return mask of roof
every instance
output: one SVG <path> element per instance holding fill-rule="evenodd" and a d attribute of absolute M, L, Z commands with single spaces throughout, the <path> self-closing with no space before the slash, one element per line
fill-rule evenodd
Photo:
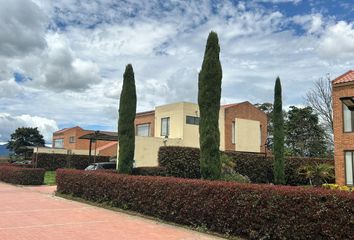
<path fill-rule="evenodd" d="M 147 111 L 136 113 L 136 116 L 140 116 L 153 114 L 156 112 L 153 110 L 149 111 Z"/>
<path fill-rule="evenodd" d="M 350 70 L 345 73 L 341 75 L 332 81 L 332 83 L 333 85 L 338 84 L 353 82 L 354 82 L 354 70 Z"/>
<path fill-rule="evenodd" d="M 80 137 L 78 138 L 81 139 L 103 140 L 106 141 L 118 141 L 118 133 L 116 132 L 97 131 L 96 131 L 95 132 L 83 135 Z"/>
<path fill-rule="evenodd" d="M 227 108 L 236 106 L 242 103 L 232 103 L 234 104 L 229 104 L 221 105 L 222 108 Z"/>
<path fill-rule="evenodd" d="M 60 134 L 69 130 L 77 128 L 83 129 L 81 127 L 77 126 L 69 128 L 64 128 L 53 133 L 55 135 Z"/>

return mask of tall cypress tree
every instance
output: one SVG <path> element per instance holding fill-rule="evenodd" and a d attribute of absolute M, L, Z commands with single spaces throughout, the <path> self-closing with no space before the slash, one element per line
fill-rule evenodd
<path fill-rule="evenodd" d="M 282 105 L 282 92 L 281 83 L 279 77 L 277 77 L 275 85 L 274 94 L 274 101 L 273 118 L 274 146 L 273 144 L 274 165 L 273 170 L 274 174 L 274 178 L 275 184 L 285 184 L 284 161 L 284 129 Z"/>
<path fill-rule="evenodd" d="M 218 126 L 219 117 L 222 75 L 222 69 L 219 57 L 220 49 L 218 41 L 218 35 L 214 32 L 210 32 L 207 42 L 201 70 L 199 74 L 198 91 L 198 101 L 200 112 L 200 123 L 199 128 L 200 140 L 200 164 L 201 174 L 204 179 L 216 179 L 220 178 L 221 170 L 221 165 L 219 151 L 220 139 L 219 124 Z"/>
<path fill-rule="evenodd" d="M 131 64 L 127 64 L 123 77 L 123 82 L 122 91 L 120 96 L 119 111 L 118 131 L 119 145 L 119 150 L 118 171 L 121 173 L 126 173 L 130 174 L 132 170 L 133 166 L 134 159 L 135 139 L 135 129 L 134 122 L 136 114 L 136 91 L 134 75 L 133 69 Z"/>

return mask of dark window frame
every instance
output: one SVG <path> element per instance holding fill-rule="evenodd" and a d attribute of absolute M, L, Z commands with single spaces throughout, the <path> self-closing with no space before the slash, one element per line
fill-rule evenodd
<path fill-rule="evenodd" d="M 55 138 L 53 142 L 54 148 L 59 149 L 64 149 L 64 138 L 57 138 L 56 140 Z M 61 147 L 57 147 L 56 145 L 56 141 L 59 141 L 57 140 L 61 140 L 62 144 L 62 146 Z"/>
<path fill-rule="evenodd" d="M 139 126 L 148 125 L 148 137 L 152 136 L 151 135 L 151 123 L 149 122 L 150 123 L 146 123 L 136 124 L 136 133 L 135 131 L 136 136 L 141 136 L 139 135 L 138 134 L 138 130 Z"/>
<path fill-rule="evenodd" d="M 75 136 L 70 136 L 69 139 L 69 143 L 75 143 Z M 72 139 L 73 139 L 73 140 L 72 141 Z"/>
<path fill-rule="evenodd" d="M 342 102 L 342 129 L 343 133 L 354 133 L 354 116 L 352 116 L 351 124 L 352 126 L 351 125 L 352 130 L 350 131 L 346 131 L 345 128 L 345 116 L 344 114 L 345 108 L 348 108 L 349 111 L 353 113 L 351 114 L 354 115 L 353 111 L 354 113 L 354 111 L 350 110 L 349 107 Z"/>
<path fill-rule="evenodd" d="M 344 175 L 345 185 L 352 186 L 354 186 L 354 150 L 345 150 L 344 153 Z M 352 168 L 353 182 L 352 184 L 348 184 L 347 179 L 347 170 L 346 157 L 346 153 L 349 153 L 347 152 L 351 153 Z"/>
<path fill-rule="evenodd" d="M 200 117 L 194 116 L 186 115 L 186 124 L 193 125 L 199 125 L 200 121 Z M 190 120 L 192 121 L 187 121 Z"/>
<path fill-rule="evenodd" d="M 167 136 L 167 138 L 170 134 L 170 117 L 163 117 L 165 118 L 161 118 L 161 127 L 160 136 Z M 166 134 L 163 134 L 163 121 L 165 120 L 167 121 L 167 125 Z"/>

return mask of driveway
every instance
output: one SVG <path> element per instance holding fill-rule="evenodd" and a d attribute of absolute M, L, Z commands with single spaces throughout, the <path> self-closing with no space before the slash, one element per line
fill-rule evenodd
<path fill-rule="evenodd" d="M 28 187 L 20 187 L 3 183 L 0 182 L 0 240 L 54 240 L 58 239 L 63 240 L 92 240 L 90 239 L 109 240 L 134 240 L 138 239 L 145 240 L 178 240 L 201 240 L 222 239 L 215 237 L 186 229 L 123 213 L 100 208 L 81 203 L 60 198 L 53 195 L 55 188 L 50 186 Z"/>

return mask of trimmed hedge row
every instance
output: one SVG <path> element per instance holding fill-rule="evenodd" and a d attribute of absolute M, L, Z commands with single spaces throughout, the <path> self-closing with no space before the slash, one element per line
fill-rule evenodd
<path fill-rule="evenodd" d="M 166 146 L 164 147 L 160 147 L 158 154 L 158 158 L 159 166 L 165 168 L 168 176 L 172 176 L 176 177 L 197 179 L 201 178 L 199 158 L 200 158 L 200 150 L 196 148 L 186 147 L 180 147 Z"/>
<path fill-rule="evenodd" d="M 166 146 L 168 147 L 160 147 L 159 153 L 158 155 L 159 165 L 166 168 L 167 175 L 172 176 L 186 178 L 200 178 L 199 159 L 199 154 L 200 150 L 196 148 Z M 272 183 L 274 179 L 273 172 L 273 158 L 258 154 L 235 152 L 223 152 L 227 155 L 232 158 L 235 163 L 235 171 L 245 176 L 248 176 L 253 183 Z M 308 180 L 304 177 L 298 174 L 298 169 L 303 166 L 307 165 L 325 163 L 333 165 L 334 161 L 333 160 L 314 158 L 285 158 L 285 163 L 286 185 L 304 185 L 308 184 Z"/>
<path fill-rule="evenodd" d="M 102 203 L 107 203 L 111 206 L 130 210 L 180 224 L 196 227 L 205 227 L 211 231 L 254 239 L 353 239 L 354 233 L 354 193 L 329 191 L 324 189 L 308 189 L 301 187 L 279 186 L 234 183 L 230 182 L 185 179 L 169 177 L 133 176 L 100 172 L 92 172 L 67 169 L 58 169 L 57 174 L 57 189 L 59 193 L 72 195 L 87 200 Z"/>
<path fill-rule="evenodd" d="M 165 176 L 167 175 L 166 170 L 164 167 L 137 167 L 132 169 L 132 175 L 150 176 Z"/>
<path fill-rule="evenodd" d="M 91 164 L 87 155 L 73 155 L 59 154 L 55 154 L 39 153 L 37 158 L 36 154 L 33 155 L 33 160 L 32 160 L 35 166 L 46 169 L 48 171 L 55 171 L 56 169 L 63 168 L 85 169 L 87 166 Z M 109 161 L 109 157 L 103 156 L 96 156 L 96 162 L 107 162 Z M 36 164 L 36 159 L 37 159 L 37 163 Z"/>
<path fill-rule="evenodd" d="M 0 163 L 0 166 L 4 166 L 17 167 L 30 168 L 32 168 L 35 167 L 31 164 L 24 164 L 8 163 Z"/>
<path fill-rule="evenodd" d="M 18 166 L 6 166 L 0 165 L 0 181 L 3 181 L 9 183 L 23 185 L 42 185 L 44 180 L 45 169 L 41 168 L 26 168 Z"/>

